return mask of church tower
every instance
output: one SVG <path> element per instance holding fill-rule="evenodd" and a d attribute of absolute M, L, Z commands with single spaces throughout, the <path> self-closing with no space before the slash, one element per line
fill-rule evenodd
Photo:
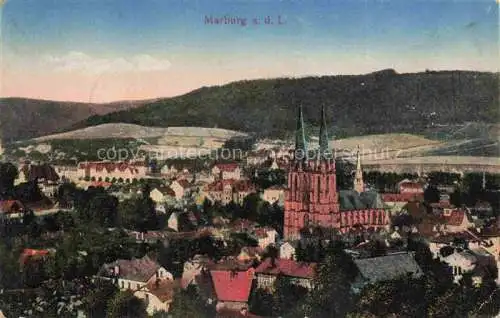
<path fill-rule="evenodd" d="M 336 187 L 336 174 L 333 153 L 329 147 L 325 111 L 322 107 L 319 143 L 319 149 L 314 155 L 308 151 L 304 127 L 304 120 L 301 106 L 298 108 L 297 125 L 295 137 L 295 151 L 288 175 L 288 188 L 285 194 L 284 236 L 286 240 L 299 238 L 300 230 L 305 227 L 312 225 L 326 227 L 334 227 L 339 226 L 340 220 L 338 198 Z"/>
<path fill-rule="evenodd" d="M 360 149 L 358 144 L 357 156 L 356 169 L 353 184 L 353 188 L 356 192 L 360 193 L 364 192 L 364 188 L 363 175 L 361 167 L 361 162 Z"/>

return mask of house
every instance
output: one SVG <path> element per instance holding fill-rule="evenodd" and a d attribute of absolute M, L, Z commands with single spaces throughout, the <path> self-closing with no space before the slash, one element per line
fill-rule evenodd
<path fill-rule="evenodd" d="M 25 207 L 20 201 L 16 200 L 0 200 L 0 214 L 7 215 L 12 215 L 19 214 L 23 213 L 26 209 Z"/>
<path fill-rule="evenodd" d="M 266 189 L 262 192 L 261 197 L 263 200 L 268 202 L 271 204 L 277 203 L 281 206 L 285 205 L 284 204 L 284 198 L 286 187 L 276 185 Z"/>
<path fill-rule="evenodd" d="M 173 275 L 155 261 L 146 256 L 140 259 L 130 259 L 132 260 L 121 259 L 114 262 L 103 265 L 99 271 L 98 277 L 105 279 L 109 279 L 116 280 L 118 288 L 122 290 L 131 290 L 135 291 L 139 290 L 145 286 L 150 282 L 154 282 L 158 279 L 163 280 L 161 279 L 173 280 Z"/>
<path fill-rule="evenodd" d="M 255 228 L 252 234 L 256 239 L 260 248 L 264 249 L 268 246 L 276 243 L 278 235 L 277 231 L 271 228 Z"/>
<path fill-rule="evenodd" d="M 474 254 L 469 251 L 465 250 L 466 251 L 458 252 L 456 251 L 452 254 L 445 257 L 441 257 L 441 260 L 448 264 L 451 267 L 455 283 L 458 283 L 463 276 L 464 273 L 472 271 L 476 267 L 477 259 Z"/>
<path fill-rule="evenodd" d="M 409 193 L 414 194 L 422 194 L 423 196 L 424 190 L 424 185 L 419 182 L 416 182 L 407 179 L 400 181 L 397 185 L 398 192 L 401 194 L 405 194 Z"/>
<path fill-rule="evenodd" d="M 175 167 L 174 165 L 168 166 L 166 163 L 160 170 L 161 175 L 164 176 L 171 176 L 176 175 L 178 171 Z"/>
<path fill-rule="evenodd" d="M 403 252 L 401 253 L 396 253 L 384 256 L 369 258 L 357 258 L 353 260 L 359 272 L 353 285 L 354 292 L 359 292 L 367 284 L 390 280 L 403 276 L 410 276 L 414 278 L 420 277 L 423 273 L 416 261 L 412 253 Z"/>
<path fill-rule="evenodd" d="M 167 224 L 168 228 L 177 231 L 179 230 L 179 212 L 172 212 L 168 219 Z"/>
<path fill-rule="evenodd" d="M 176 197 L 176 194 L 173 189 L 167 186 L 159 186 L 161 187 L 156 187 L 150 191 L 150 197 L 157 205 L 162 204 L 171 200 Z"/>
<path fill-rule="evenodd" d="M 404 193 L 384 193 L 380 195 L 386 207 L 392 212 L 398 212 L 402 211 L 404 207 L 408 202 L 423 201 L 423 194 L 419 193 L 406 192 Z"/>
<path fill-rule="evenodd" d="M 296 256 L 296 249 L 298 245 L 298 241 L 287 241 L 282 244 L 281 245 L 279 249 L 279 255 L 281 259 L 288 259 L 295 260 Z"/>
<path fill-rule="evenodd" d="M 313 280 L 315 273 L 316 263 L 299 262 L 289 259 L 276 259 L 266 258 L 255 270 L 258 288 L 269 289 L 273 289 L 278 276 L 286 277 L 293 284 L 301 286 L 310 290 L 313 286 Z"/>
<path fill-rule="evenodd" d="M 439 184 L 438 186 L 437 184 L 437 188 L 440 193 L 452 194 L 455 190 L 456 189 L 456 185 Z"/>
<path fill-rule="evenodd" d="M 55 172 L 56 172 L 63 181 L 72 182 L 77 182 L 79 178 L 78 173 L 78 166 L 76 165 L 54 165 Z"/>
<path fill-rule="evenodd" d="M 256 261 L 260 261 L 264 251 L 261 247 L 245 246 L 243 248 L 242 246 L 240 253 L 237 257 L 237 260 L 244 263 L 249 262 Z"/>
<path fill-rule="evenodd" d="M 248 308 L 248 302 L 254 277 L 255 268 L 249 267 L 247 269 L 235 268 L 222 268 L 216 267 L 210 270 L 210 276 L 217 300 L 216 311 L 227 310 L 240 310 Z"/>
<path fill-rule="evenodd" d="M 59 175 L 55 171 L 54 167 L 48 164 L 42 164 L 38 165 L 32 164 L 25 164 L 20 168 L 18 178 L 15 183 L 17 184 L 25 182 L 33 181 L 37 180 L 38 182 L 57 183 L 60 179 Z"/>
<path fill-rule="evenodd" d="M 115 182 L 115 181 L 127 183 L 131 183 L 135 180 L 136 181 L 146 177 L 148 172 L 148 168 L 144 161 L 130 162 L 124 162 L 99 161 L 95 162 L 83 162 L 78 165 L 78 179 L 87 179 L 99 181 Z"/>
<path fill-rule="evenodd" d="M 185 289 L 192 284 L 197 285 L 196 278 L 199 274 L 200 275 L 203 270 L 208 270 L 209 265 L 213 264 L 212 260 L 206 256 L 197 254 L 193 258 L 189 260 L 184 263 L 182 276 L 181 281 L 181 288 Z"/>
<path fill-rule="evenodd" d="M 465 210 L 461 209 L 444 209 L 442 216 L 444 226 L 443 227 L 443 231 L 448 232 L 461 232 L 471 228 L 475 227 L 474 222 L 470 221 L 467 214 Z"/>
<path fill-rule="evenodd" d="M 193 212 L 189 211 L 189 213 L 186 209 L 182 212 L 172 212 L 168 219 L 167 223 L 167 227 L 178 232 L 181 231 L 191 231 L 196 229 L 197 223 L 197 219 Z"/>
<path fill-rule="evenodd" d="M 173 300 L 174 292 L 177 287 L 178 287 L 179 283 L 178 281 L 166 279 L 156 279 L 150 281 L 142 288 L 134 292 L 134 296 L 142 300 L 146 305 L 146 310 L 149 315 L 154 315 L 155 312 L 164 311 L 169 313 L 170 306 Z"/>
<path fill-rule="evenodd" d="M 217 180 L 229 180 L 227 179 L 240 180 L 241 178 L 241 170 L 238 164 L 236 163 L 217 163 L 219 164 L 215 164 L 211 171 L 213 176 Z"/>
<path fill-rule="evenodd" d="M 244 198 L 251 193 L 255 193 L 255 188 L 253 184 L 247 180 L 243 180 L 226 179 L 222 180 L 218 180 L 211 184 L 207 185 L 205 190 L 213 200 L 221 203 L 225 205 L 231 202 L 239 204 L 243 203 Z"/>
<path fill-rule="evenodd" d="M 190 186 L 189 182 L 187 180 L 183 179 L 181 180 L 175 180 L 170 184 L 170 188 L 172 189 L 175 194 L 175 199 L 180 200 L 189 194 Z"/>
<path fill-rule="evenodd" d="M 50 254 L 50 251 L 45 249 L 30 249 L 26 248 L 28 249 L 24 249 L 20 256 L 19 261 L 21 266 L 25 265 L 26 264 L 31 261 L 43 260 L 47 258 Z"/>
<path fill-rule="evenodd" d="M 128 236 L 136 240 L 137 243 L 146 243 L 153 244 L 158 242 L 159 241 L 163 241 L 168 238 L 167 237 L 168 232 L 166 231 L 149 231 L 145 232 L 131 231 L 127 231 Z"/>

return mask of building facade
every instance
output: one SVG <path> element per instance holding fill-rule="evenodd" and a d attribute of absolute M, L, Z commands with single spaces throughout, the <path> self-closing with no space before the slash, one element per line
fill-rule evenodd
<path fill-rule="evenodd" d="M 332 152 L 329 148 L 329 143 L 324 108 L 322 113 L 319 143 L 319 149 L 312 157 L 307 149 L 302 111 L 300 108 L 297 122 L 296 143 L 293 160 L 289 168 L 288 179 L 288 188 L 285 194 L 284 221 L 284 236 L 286 240 L 292 240 L 300 237 L 300 230 L 309 226 L 316 226 L 336 229 L 342 232 L 346 232 L 355 226 L 378 228 L 387 227 L 389 220 L 389 214 L 383 209 L 376 209 L 370 208 L 359 210 L 340 210 L 339 197 L 337 190 L 335 160 Z"/>

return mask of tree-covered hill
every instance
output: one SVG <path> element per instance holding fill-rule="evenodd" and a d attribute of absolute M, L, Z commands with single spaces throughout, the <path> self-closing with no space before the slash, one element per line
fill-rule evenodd
<path fill-rule="evenodd" d="M 448 71 L 400 74 L 391 69 L 364 75 L 348 76 L 331 76 L 240 81 L 221 86 L 204 87 L 181 96 L 156 100 L 141 107 L 107 114 L 102 116 L 93 116 L 71 128 L 81 128 L 87 126 L 113 122 L 133 123 L 148 126 L 190 126 L 215 127 L 253 132 L 266 136 L 281 136 L 292 131 L 295 126 L 296 106 L 300 104 L 304 109 L 304 115 L 309 126 L 316 126 L 319 122 L 321 104 L 326 106 L 329 124 L 337 137 L 375 133 L 402 132 L 422 132 L 430 127 L 444 125 L 458 125 L 468 122 L 498 122 L 499 106 L 499 73 L 492 73 L 461 71 Z"/>

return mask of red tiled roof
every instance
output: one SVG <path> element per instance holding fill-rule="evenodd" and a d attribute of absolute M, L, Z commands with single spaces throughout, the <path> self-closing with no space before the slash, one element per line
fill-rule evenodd
<path fill-rule="evenodd" d="M 246 180 L 242 180 L 226 179 L 224 180 L 219 180 L 214 182 L 210 184 L 206 187 L 208 191 L 223 191 L 224 187 L 228 186 L 229 185 L 235 190 L 239 192 L 246 192 L 253 191 L 255 188 L 253 184 L 250 181 Z"/>
<path fill-rule="evenodd" d="M 47 250 L 27 249 L 24 249 L 20 256 L 20 263 L 22 264 L 26 264 L 27 260 L 31 258 L 38 258 L 46 256 L 49 254 L 49 251 Z"/>
<path fill-rule="evenodd" d="M 407 202 L 417 200 L 423 200 L 423 194 L 413 193 L 384 193 L 380 195 L 382 196 L 381 197 L 384 202 Z"/>
<path fill-rule="evenodd" d="M 466 215 L 465 211 L 461 210 L 453 210 L 450 215 L 443 215 L 443 217 L 445 221 L 446 224 L 452 226 L 458 226 L 462 224 Z"/>
<path fill-rule="evenodd" d="M 418 189 L 422 189 L 423 192 L 423 188 L 422 184 L 416 182 L 406 181 L 408 182 L 403 182 L 399 184 L 400 189 L 401 188 Z"/>
<path fill-rule="evenodd" d="M 250 294 L 254 273 L 254 268 L 250 268 L 246 271 L 215 270 L 210 271 L 216 295 L 219 301 L 240 302 L 247 302 Z"/>
<path fill-rule="evenodd" d="M 255 270 L 256 273 L 261 273 L 275 275 L 281 274 L 287 276 L 293 277 L 308 278 L 310 279 L 314 277 L 315 271 L 316 263 L 297 262 L 293 260 L 289 259 L 275 259 L 275 266 L 272 266 L 271 259 L 267 257 Z"/>
<path fill-rule="evenodd" d="M 16 213 L 24 208 L 23 204 L 20 201 L 16 200 L 2 200 L 4 201 L 0 201 L 0 213 Z"/>
<path fill-rule="evenodd" d="M 234 171 L 237 167 L 238 169 L 238 164 L 236 163 L 217 163 L 219 164 L 215 164 L 215 168 L 216 166 L 219 170 L 229 172 Z"/>

